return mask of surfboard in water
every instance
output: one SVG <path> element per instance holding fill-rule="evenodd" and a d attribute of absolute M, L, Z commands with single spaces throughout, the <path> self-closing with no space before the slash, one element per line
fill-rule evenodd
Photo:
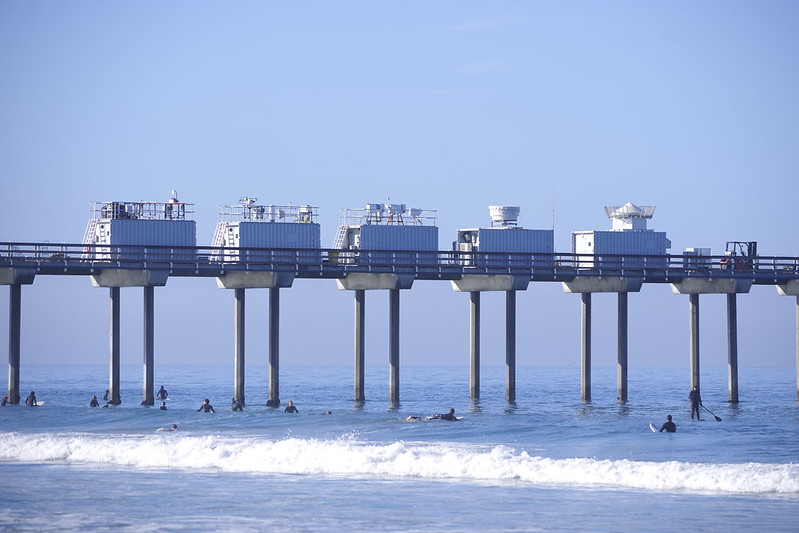
<path fill-rule="evenodd" d="M 657 427 L 652 423 L 650 423 L 649 426 L 652 432 L 657 432 L 659 431 Z"/>

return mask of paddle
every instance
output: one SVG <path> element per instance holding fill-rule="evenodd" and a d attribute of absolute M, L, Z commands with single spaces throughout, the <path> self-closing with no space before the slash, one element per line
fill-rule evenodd
<path fill-rule="evenodd" d="M 701 406 L 716 418 L 714 419 L 718 422 L 720 422 L 723 420 L 718 416 L 717 416 L 713 413 L 706 407 L 703 405 Z"/>

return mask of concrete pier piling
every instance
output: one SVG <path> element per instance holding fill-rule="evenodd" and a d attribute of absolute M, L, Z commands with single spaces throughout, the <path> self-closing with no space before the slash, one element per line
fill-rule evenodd
<path fill-rule="evenodd" d="M 155 322 L 154 317 L 154 286 L 148 285 L 144 287 L 144 329 L 143 378 L 142 405 L 149 406 L 154 405 L 154 326 Z"/>
<path fill-rule="evenodd" d="M 480 396 L 480 304 L 480 291 L 473 291 L 469 293 L 470 297 L 470 370 L 469 395 L 471 399 L 478 399 Z"/>
<path fill-rule="evenodd" d="M 21 284 L 10 284 L 9 289 L 9 347 L 8 366 L 9 370 L 8 379 L 8 402 L 14 405 L 19 404 L 20 398 L 20 366 L 21 344 Z"/>
<path fill-rule="evenodd" d="M 583 402 L 591 402 L 591 314 L 592 294 L 584 291 L 581 295 L 581 398 Z"/>
<path fill-rule="evenodd" d="M 269 388 L 267 406 L 276 407 L 280 405 L 280 395 L 279 388 L 280 384 L 279 365 L 279 341 L 280 307 L 280 297 L 279 288 L 275 287 L 269 289 Z"/>
<path fill-rule="evenodd" d="M 110 321 L 109 344 L 109 387 L 108 404 L 113 405 L 117 405 L 121 404 L 120 380 L 121 372 L 121 341 L 120 334 L 121 314 L 120 287 L 109 287 L 110 299 Z"/>
<path fill-rule="evenodd" d="M 365 401 L 365 290 L 354 290 L 355 296 L 355 315 L 354 320 L 355 324 L 354 339 L 354 402 L 361 403 Z"/>
<path fill-rule="evenodd" d="M 700 358 L 699 329 L 699 294 L 693 293 L 689 295 L 689 389 L 695 389 L 700 390 Z"/>
<path fill-rule="evenodd" d="M 246 289 L 242 288 L 234 289 L 234 386 L 233 397 L 237 399 L 244 405 L 245 401 L 245 349 L 246 315 Z"/>
<path fill-rule="evenodd" d="M 739 399 L 738 390 L 738 350 L 737 327 L 737 296 L 735 293 L 727 294 L 727 323 L 728 345 L 728 395 L 730 403 L 738 403 Z"/>
<path fill-rule="evenodd" d="M 505 371 L 506 391 L 505 398 L 507 403 L 514 403 L 516 399 L 516 290 L 506 291 L 506 354 Z"/>
<path fill-rule="evenodd" d="M 398 407 L 400 399 L 400 339 L 399 335 L 400 331 L 400 289 L 391 289 L 389 292 L 389 401 L 392 407 Z"/>
<path fill-rule="evenodd" d="M 628 398 L 628 293 L 624 292 L 618 292 L 618 313 L 617 336 L 617 401 L 620 403 L 626 403 Z"/>

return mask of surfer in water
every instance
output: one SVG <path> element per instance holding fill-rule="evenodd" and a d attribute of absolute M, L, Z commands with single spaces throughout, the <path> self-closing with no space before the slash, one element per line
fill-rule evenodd
<path fill-rule="evenodd" d="M 231 409 L 233 411 L 243 411 L 243 403 L 236 398 L 233 398 Z"/>
<path fill-rule="evenodd" d="M 93 396 L 90 402 L 90 407 L 99 407 L 99 402 L 96 395 L 93 395 Z"/>
<path fill-rule="evenodd" d="M 662 426 L 659 431 L 662 432 L 665 430 L 667 432 L 676 432 L 676 425 L 672 420 L 672 415 L 667 415 L 667 420 Z"/>
<path fill-rule="evenodd" d="M 167 399 L 168 397 L 168 393 L 162 385 L 159 390 L 157 394 L 157 398 L 162 401 Z"/>
<path fill-rule="evenodd" d="M 167 410 L 167 406 L 165 401 L 162 401 L 160 406 L 160 410 Z"/>
<path fill-rule="evenodd" d="M 439 420 L 456 421 L 460 419 L 455 416 L 455 412 L 454 408 L 450 408 L 450 409 L 447 413 L 431 415 L 424 418 L 416 416 L 409 416 L 405 419 L 409 421 L 426 420 Z"/>
<path fill-rule="evenodd" d="M 199 412 L 201 411 L 205 413 L 215 413 L 214 409 L 211 405 L 209 399 L 204 399 L 203 403 L 197 411 Z"/>
<path fill-rule="evenodd" d="M 458 419 L 455 415 L 455 411 L 454 408 L 450 408 L 449 413 L 432 415 L 429 419 L 434 420 L 443 420 L 454 421 Z"/>
<path fill-rule="evenodd" d="M 31 391 L 25 402 L 26 406 L 38 406 L 38 403 L 34 391 Z"/>
<path fill-rule="evenodd" d="M 294 405 L 293 401 L 288 401 L 287 407 L 285 408 L 284 412 L 287 413 L 299 413 L 298 409 Z"/>
<path fill-rule="evenodd" d="M 702 400 L 698 388 L 694 386 L 689 394 L 689 399 L 691 403 L 691 420 L 694 421 L 694 413 L 696 413 L 696 420 L 701 421 L 699 408 L 702 404 Z"/>

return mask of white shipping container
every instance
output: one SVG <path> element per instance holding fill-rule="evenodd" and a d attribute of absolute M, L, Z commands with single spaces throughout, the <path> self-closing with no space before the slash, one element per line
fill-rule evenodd
<path fill-rule="evenodd" d="M 554 254 L 554 230 L 538 230 L 509 227 L 497 227 L 468 230 L 459 230 L 457 250 L 501 254 L 487 256 L 477 255 L 473 258 L 462 258 L 462 264 L 468 265 L 511 266 L 520 268 L 543 267 L 551 267 L 555 262 L 549 254 Z M 536 257 L 529 254 L 543 254 L 545 257 Z M 521 252 L 516 254 L 508 252 Z"/>
<path fill-rule="evenodd" d="M 321 248 L 320 226 L 316 223 L 282 223 L 260 222 L 236 222 L 227 224 L 224 247 L 247 248 L 294 249 L 317 249 Z M 320 260 L 321 254 L 311 254 L 305 253 L 298 256 L 295 252 L 247 250 L 240 253 L 236 251 L 225 251 L 224 256 L 226 261 L 241 261 L 271 263 L 279 262 L 290 263 L 315 263 Z"/>
<path fill-rule="evenodd" d="M 125 249 L 123 258 L 138 259 L 145 251 L 144 246 L 159 246 L 190 247 L 196 246 L 196 225 L 194 220 L 155 220 L 133 219 L 98 220 L 96 232 L 95 243 L 102 245 L 131 245 L 142 246 L 142 248 Z M 192 260 L 197 256 L 194 251 L 183 250 L 173 254 L 168 251 L 157 253 L 153 251 L 147 251 L 147 257 L 151 260 L 155 259 L 166 260 L 173 259 Z M 109 248 L 102 258 L 99 253 L 97 259 L 119 259 L 118 251 L 113 258 Z"/>
<path fill-rule="evenodd" d="M 665 268 L 668 264 L 668 257 L 667 250 L 671 245 L 664 232 L 657 232 L 649 230 L 641 231 L 599 231 L 572 232 L 573 254 L 590 254 L 601 256 L 605 254 L 622 255 L 660 255 L 664 258 L 642 258 L 600 257 L 603 267 L 628 268 Z M 579 268 L 594 268 L 594 262 L 587 258 L 579 258 Z"/>

